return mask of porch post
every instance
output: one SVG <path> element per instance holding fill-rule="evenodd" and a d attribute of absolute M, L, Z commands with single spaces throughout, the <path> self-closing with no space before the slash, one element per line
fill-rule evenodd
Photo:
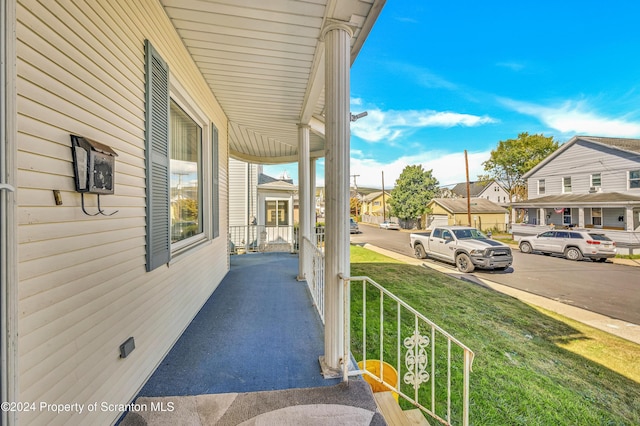
<path fill-rule="evenodd" d="M 310 212 L 309 219 L 311 240 L 315 246 L 317 244 L 316 237 L 315 233 L 316 233 L 315 227 L 316 223 L 316 158 L 310 158 L 309 162 L 310 186 L 309 184 Z"/>
<path fill-rule="evenodd" d="M 300 124 L 299 130 L 298 167 L 298 188 L 299 210 L 299 245 L 299 265 L 298 280 L 302 281 L 306 278 L 304 273 L 307 269 L 305 254 L 305 249 L 304 238 L 311 240 L 310 229 L 310 199 L 308 192 L 310 187 L 309 162 L 309 126 Z"/>
<path fill-rule="evenodd" d="M 538 216 L 540 217 L 540 221 L 539 225 L 546 225 L 546 212 L 544 208 L 540 208 L 538 209 L 539 211 Z"/>
<path fill-rule="evenodd" d="M 325 43 L 325 87 L 326 109 L 325 134 L 326 141 L 325 150 L 325 211 L 326 217 L 325 240 L 325 354 L 320 360 L 324 377 L 340 377 L 340 362 L 344 349 L 344 332 L 343 328 L 344 316 L 343 298 L 341 275 L 350 276 L 349 229 L 350 124 L 350 41 L 353 34 L 351 28 L 340 22 L 330 22 L 323 32 Z"/>
<path fill-rule="evenodd" d="M 585 222 L 584 209 L 585 208 L 582 207 L 578 208 L 578 227 L 583 228 L 585 227 Z"/>
<path fill-rule="evenodd" d="M 633 207 L 629 206 L 628 205 L 625 209 L 625 218 L 626 228 L 625 226 L 626 231 L 634 231 L 634 224 Z"/>

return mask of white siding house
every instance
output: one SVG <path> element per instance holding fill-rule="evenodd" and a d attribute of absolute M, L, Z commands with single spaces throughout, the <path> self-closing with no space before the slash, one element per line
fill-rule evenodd
<path fill-rule="evenodd" d="M 257 188 L 259 175 L 262 173 L 263 165 L 249 163 L 231 158 L 229 160 L 229 226 L 246 226 L 252 224 L 253 219 L 257 219 Z"/>
<path fill-rule="evenodd" d="M 0 145 L 0 238 L 1 400 L 88 404 L 103 401 L 118 405 L 130 402 L 229 270 L 228 239 L 229 199 L 229 157 L 256 163 L 283 163 L 305 159 L 304 168 L 314 159 L 325 155 L 324 114 L 328 114 L 326 131 L 335 131 L 331 141 L 345 150 L 335 155 L 346 168 L 326 189 L 327 194 L 339 192 L 340 185 L 348 187 L 348 115 L 338 110 L 348 105 L 349 70 L 385 1 L 266 2 L 255 0 L 241 2 L 182 0 L 89 0 L 67 1 L 5 0 L 0 1 L 1 62 Z M 61 413 L 45 410 L 0 413 L 2 425 L 113 424 L 121 414 L 119 409 Z M 71 135 L 80 136 L 117 155 L 113 169 L 98 169 L 101 160 L 73 161 L 80 151 L 72 150 Z M 337 342 L 325 354 L 329 367 L 336 368 L 341 339 L 339 314 L 327 316 L 328 341 Z M 333 238 L 326 248 L 327 257 L 348 265 L 348 259 L 337 248 L 345 238 Z M 103 170 L 110 182 L 111 193 L 96 194 L 103 186 L 84 193 L 77 185 L 104 180 Z M 335 215 L 326 232 L 339 234 L 347 232 L 348 215 Z M 121 344 L 134 337 L 135 349 L 121 358 Z M 325 103 L 324 88 L 328 81 L 334 86 Z M 305 149 L 298 149 L 301 132 L 305 135 Z"/>
<path fill-rule="evenodd" d="M 470 182 L 469 187 L 470 198 L 482 198 L 503 206 L 509 204 L 509 193 L 504 188 L 504 187 L 494 180 L 486 182 Z M 450 196 L 450 198 L 467 198 L 467 183 L 457 183 L 450 191 L 446 191 Z M 443 191 L 447 189 L 444 187 Z"/>
<path fill-rule="evenodd" d="M 514 225 L 514 235 L 521 233 L 535 233 L 551 225 L 555 227 L 581 227 L 602 229 L 623 248 L 640 246 L 640 139 L 611 138 L 584 136 L 575 136 L 525 175 L 528 185 L 528 200 L 511 204 L 516 208 L 526 210 L 526 226 Z"/>

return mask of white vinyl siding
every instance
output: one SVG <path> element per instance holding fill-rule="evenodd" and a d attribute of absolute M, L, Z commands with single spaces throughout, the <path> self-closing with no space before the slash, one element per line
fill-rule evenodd
<path fill-rule="evenodd" d="M 57 403 L 106 401 L 115 404 L 127 404 L 133 397 L 228 271 L 227 239 L 216 238 L 148 273 L 145 267 L 145 104 L 144 39 L 149 39 L 169 65 L 172 77 L 176 78 L 219 131 L 219 230 L 227 228 L 227 120 L 157 1 L 114 0 L 106 2 L 17 2 L 18 76 L 18 162 L 19 324 L 19 401 L 43 401 Z M 117 153 L 114 195 L 101 196 L 102 207 L 109 212 L 118 210 L 117 215 L 90 217 L 82 214 L 79 194 L 75 192 L 69 139 L 72 132 L 111 146 Z M 38 411 L 19 413 L 19 424 L 111 424 L 121 413 L 107 412 L 73 414 Z M 119 345 L 133 335 L 137 348 L 125 359 L 119 359 Z M 51 190 L 61 190 L 63 204 L 56 207 Z M 86 196 L 87 209 L 95 208 L 95 197 Z M 205 176 L 211 176 L 211 166 Z"/>
<path fill-rule="evenodd" d="M 629 188 L 629 170 L 640 170 L 640 158 L 635 154 L 596 144 L 585 141 L 579 140 L 578 141 L 528 177 L 529 199 L 534 199 L 542 196 L 559 195 L 563 193 L 563 177 L 567 177 L 567 171 L 571 170 L 572 185 L 572 194 L 584 194 L 589 193 L 592 181 L 591 176 L 595 174 L 600 174 L 602 192 L 620 192 L 635 191 Z M 544 195 L 537 193 L 537 183 L 539 179 L 546 179 L 546 190 Z"/>

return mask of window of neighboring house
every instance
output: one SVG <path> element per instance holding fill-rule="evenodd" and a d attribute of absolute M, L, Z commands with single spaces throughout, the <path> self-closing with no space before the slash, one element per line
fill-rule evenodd
<path fill-rule="evenodd" d="M 595 174 L 592 174 L 591 177 L 591 187 L 601 187 L 601 174 L 599 173 Z"/>
<path fill-rule="evenodd" d="M 374 201 L 373 204 L 375 206 L 380 206 L 381 204 L 381 202 L 379 201 Z"/>
<path fill-rule="evenodd" d="M 563 180 L 563 193 L 570 193 L 572 192 L 572 188 L 571 177 L 564 177 Z"/>
<path fill-rule="evenodd" d="M 602 226 L 602 208 L 592 208 L 591 211 L 591 215 L 592 225 L 597 226 Z"/>
<path fill-rule="evenodd" d="M 267 200 L 266 203 L 266 208 L 265 212 L 266 214 L 265 222 L 267 226 L 289 226 L 289 200 Z"/>
<path fill-rule="evenodd" d="M 565 208 L 563 212 L 563 224 L 566 225 L 571 225 L 572 221 L 572 217 L 571 210 L 570 208 Z"/>
<path fill-rule="evenodd" d="M 546 190 L 546 184 L 545 179 L 539 179 L 538 182 L 538 194 L 541 195 L 545 194 Z"/>
<path fill-rule="evenodd" d="M 629 171 L 629 180 L 628 178 L 629 185 L 629 189 L 639 189 L 640 187 L 640 170 L 635 170 L 633 171 Z"/>
<path fill-rule="evenodd" d="M 202 128 L 183 110 L 171 99 L 170 106 L 170 120 L 169 124 L 170 138 L 170 188 L 171 210 L 171 243 L 175 243 L 197 235 L 203 233 L 202 208 Z"/>

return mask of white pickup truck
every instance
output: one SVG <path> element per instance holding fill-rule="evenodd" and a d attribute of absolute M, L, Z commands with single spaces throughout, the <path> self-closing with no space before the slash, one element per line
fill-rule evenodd
<path fill-rule="evenodd" d="M 424 258 L 429 257 L 455 264 L 459 271 L 466 273 L 472 272 L 476 268 L 504 270 L 512 264 L 513 259 L 510 247 L 498 241 L 492 240 L 475 228 L 464 226 L 441 226 L 429 231 L 410 234 L 410 244 L 417 258 Z"/>

